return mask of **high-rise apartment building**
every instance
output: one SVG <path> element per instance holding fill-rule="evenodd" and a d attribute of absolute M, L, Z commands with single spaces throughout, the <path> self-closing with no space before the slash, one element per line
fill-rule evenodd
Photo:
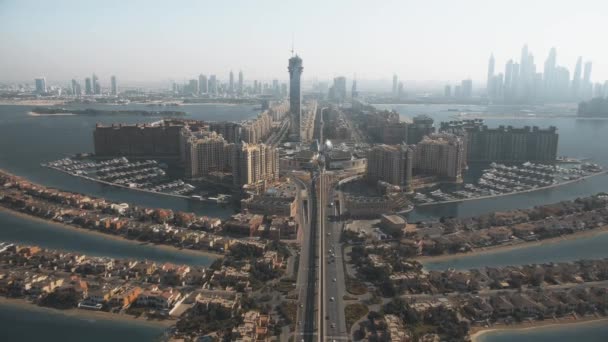
<path fill-rule="evenodd" d="M 77 96 L 81 96 L 82 94 L 82 90 L 80 84 L 74 79 L 72 79 L 71 84 L 72 91 L 72 95 Z"/>
<path fill-rule="evenodd" d="M 581 94 L 581 87 L 582 65 L 582 57 L 578 57 L 573 76 L 572 82 L 571 95 L 574 100 L 578 100 L 580 98 Z"/>
<path fill-rule="evenodd" d="M 236 186 L 241 186 L 247 190 L 249 189 L 258 191 L 265 188 L 270 184 L 279 180 L 279 159 L 278 150 L 272 146 L 263 144 L 251 144 L 243 143 L 235 148 L 233 155 L 232 169 L 233 181 Z"/>
<path fill-rule="evenodd" d="M 208 85 L 208 93 L 215 95 L 219 94 L 218 93 L 218 87 L 217 80 L 215 75 L 211 75 L 209 76 Z"/>
<path fill-rule="evenodd" d="M 208 92 L 208 83 L 207 76 L 202 74 L 200 74 L 198 79 L 199 83 L 199 92 L 200 94 L 204 94 Z"/>
<path fill-rule="evenodd" d="M 93 88 L 91 78 L 87 78 L 89 77 L 85 78 L 85 94 L 88 95 L 92 95 L 93 93 Z"/>
<path fill-rule="evenodd" d="M 226 151 L 227 142 L 222 136 L 214 132 L 208 132 L 202 137 L 191 137 L 186 144 L 186 161 L 185 165 L 186 171 L 186 177 L 193 178 L 207 177 L 212 172 L 217 172 L 230 169 L 232 160 L 230 155 Z"/>
<path fill-rule="evenodd" d="M 407 126 L 407 144 L 411 145 L 416 144 L 422 140 L 425 136 L 434 133 L 435 129 L 433 125 L 434 121 L 432 118 L 426 115 L 419 115 L 413 118 L 413 122 Z"/>
<path fill-rule="evenodd" d="M 457 135 L 446 133 L 434 133 L 424 137 L 423 140 L 418 143 L 415 148 L 413 168 L 416 174 L 432 175 L 449 181 L 456 182 L 462 181 L 462 168 L 464 164 L 464 144 L 461 138 Z"/>
<path fill-rule="evenodd" d="M 229 87 L 228 89 L 230 94 L 234 94 L 235 90 L 234 78 L 234 74 L 232 70 L 231 70 L 229 74 Z"/>
<path fill-rule="evenodd" d="M 98 78 L 96 74 L 93 74 L 92 77 L 92 81 L 93 93 L 96 95 L 100 95 L 101 93 L 101 86 Z"/>
<path fill-rule="evenodd" d="M 302 60 L 297 54 L 289 59 L 288 70 L 290 77 L 290 111 L 291 115 L 290 136 L 292 140 L 300 140 L 301 115 L 302 111 L 301 104 L 301 77 L 303 70 L 303 65 Z"/>
<path fill-rule="evenodd" d="M 47 92 L 46 78 L 45 77 L 35 78 L 35 89 L 36 93 L 41 94 L 43 94 Z"/>
<path fill-rule="evenodd" d="M 402 186 L 407 188 L 411 187 L 412 173 L 413 150 L 408 146 L 404 144 L 400 145 L 383 145 L 374 146 L 368 153 L 367 172 L 367 177 L 368 181 L 375 183 L 382 181 L 395 185 Z"/>
<path fill-rule="evenodd" d="M 198 79 L 193 79 L 189 80 L 187 92 L 193 94 L 198 94 L 199 92 L 199 86 Z"/>
<path fill-rule="evenodd" d="M 398 88 L 398 77 L 395 73 L 393 76 L 392 85 L 392 92 L 393 96 L 397 96 Z"/>
<path fill-rule="evenodd" d="M 242 70 L 240 70 L 238 76 L 238 84 L 237 91 L 239 96 L 242 96 L 244 92 L 244 78 Z"/>
<path fill-rule="evenodd" d="M 461 80 L 461 97 L 466 98 L 470 98 L 472 95 L 472 81 L 471 79 Z"/>
<path fill-rule="evenodd" d="M 468 131 L 468 161 L 479 162 L 554 162 L 557 156 L 558 136 L 556 127 L 551 126 L 547 129 L 526 126 L 522 128 L 517 128 L 501 126 L 497 128 L 491 129 L 486 126 L 479 125 Z"/>
<path fill-rule="evenodd" d="M 338 103 L 343 103 L 346 99 L 346 78 L 342 76 L 338 77 L 336 77 L 333 82 L 333 86 L 331 90 L 331 94 L 330 99 Z"/>
<path fill-rule="evenodd" d="M 209 130 L 217 133 L 223 136 L 226 141 L 230 143 L 241 143 L 241 138 L 242 126 L 238 123 L 233 122 L 229 122 L 223 121 L 225 122 L 211 122 L 209 125 Z"/>
<path fill-rule="evenodd" d="M 489 98 L 493 98 L 494 92 L 494 82 L 493 84 L 494 78 L 495 60 L 493 54 L 491 54 L 488 64 L 487 79 L 486 88 L 487 94 Z"/>
<path fill-rule="evenodd" d="M 116 76 L 111 76 L 111 95 L 117 96 L 116 95 L 118 94 L 117 81 Z"/>

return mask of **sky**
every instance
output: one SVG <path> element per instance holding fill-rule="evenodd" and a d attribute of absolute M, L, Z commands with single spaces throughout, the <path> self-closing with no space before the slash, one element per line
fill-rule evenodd
<path fill-rule="evenodd" d="M 85 78 L 94 72 L 106 83 L 113 74 L 123 83 L 132 82 L 183 81 L 201 74 L 217 74 L 219 79 L 226 80 L 230 70 L 243 70 L 246 79 L 287 79 L 286 67 L 292 45 L 304 61 L 304 79 L 328 80 L 339 75 L 365 80 L 390 80 L 395 73 L 403 80 L 431 80 L 444 81 L 470 78 L 485 83 L 488 59 L 491 53 L 495 54 L 497 71 L 504 71 L 504 64 L 510 57 L 518 61 L 522 46 L 527 43 L 540 71 L 551 47 L 557 47 L 557 62 L 573 71 L 578 55 L 593 62 L 592 80 L 598 83 L 608 79 L 608 46 L 605 42 L 608 1 L 483 0 L 435 1 L 386 0 L 368 1 L 346 0 L 305 1 L 277 0 L 172 1 L 56 0 L 49 1 L 0 0 L 0 81 L 32 81 L 34 77 L 45 76 L 50 83 Z"/>

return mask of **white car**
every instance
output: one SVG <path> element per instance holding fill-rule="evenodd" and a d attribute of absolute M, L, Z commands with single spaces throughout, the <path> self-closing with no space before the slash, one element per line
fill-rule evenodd
<path fill-rule="evenodd" d="M 333 282 L 336 282 L 338 280 L 335 278 L 333 278 Z"/>
<path fill-rule="evenodd" d="M 335 300 L 334 296 L 333 298 L 332 296 L 330 299 L 331 302 L 334 302 Z"/>

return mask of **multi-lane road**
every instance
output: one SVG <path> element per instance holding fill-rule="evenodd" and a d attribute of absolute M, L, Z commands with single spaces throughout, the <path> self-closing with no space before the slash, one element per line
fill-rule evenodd
<path fill-rule="evenodd" d="M 320 229 L 322 234 L 321 241 L 322 250 L 321 259 L 322 276 L 323 310 L 324 329 L 323 330 L 323 341 L 344 340 L 348 340 L 349 335 L 346 328 L 343 298 L 345 294 L 345 281 L 342 254 L 342 248 L 340 240 L 342 226 L 341 222 L 336 218 L 339 216 L 339 206 L 336 201 L 335 187 L 334 175 L 328 172 L 322 172 L 320 176 L 320 199 L 319 204 L 322 212 Z"/>
<path fill-rule="evenodd" d="M 296 316 L 296 324 L 295 341 L 301 341 L 312 342 L 315 338 L 316 322 L 316 295 L 317 261 L 315 249 L 317 245 L 317 220 L 315 216 L 316 209 L 316 200 L 315 195 L 316 185 L 314 179 L 310 182 L 302 180 L 295 175 L 292 175 L 299 192 L 297 197 L 299 204 L 300 220 L 299 238 L 301 246 L 296 287 L 296 292 L 298 295 L 298 308 Z"/>
<path fill-rule="evenodd" d="M 298 198 L 301 224 L 299 238 L 301 245 L 300 257 L 296 288 L 298 296 L 298 306 L 295 336 L 295 341 L 300 342 L 348 340 L 349 334 L 346 327 L 343 297 L 346 293 L 342 248 L 340 238 L 343 224 L 337 219 L 340 214 L 335 191 L 338 178 L 334 173 L 325 171 L 321 166 L 310 173 L 310 178 L 304 177 L 299 178 L 294 175 L 294 179 L 300 192 Z M 315 127 L 315 135 L 323 144 L 323 112 L 330 108 L 324 107 L 317 111 L 318 116 Z"/>

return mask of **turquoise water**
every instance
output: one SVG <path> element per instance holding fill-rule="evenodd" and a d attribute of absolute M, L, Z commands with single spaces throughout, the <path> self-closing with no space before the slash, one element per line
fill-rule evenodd
<path fill-rule="evenodd" d="M 511 250 L 499 251 L 491 253 L 456 257 L 448 260 L 437 262 L 428 262 L 424 263 L 424 267 L 428 270 L 442 270 L 450 268 L 459 269 L 467 269 L 513 265 L 519 265 L 535 263 L 562 262 L 567 262 L 582 259 L 597 259 L 608 258 L 608 231 L 594 236 L 589 236 L 536 246 L 522 247 Z"/>
<path fill-rule="evenodd" d="M 481 336 L 478 340 L 480 342 L 510 342 L 514 341 L 521 342 L 570 342 L 574 341 L 579 342 L 604 342 L 608 341 L 608 322 L 604 321 L 596 322 L 570 325 L 534 328 L 534 329 L 502 331 L 488 333 Z"/>
<path fill-rule="evenodd" d="M 126 258 L 183 264 L 207 266 L 213 262 L 214 258 L 157 247 L 153 245 L 147 245 L 111 239 L 77 230 L 68 229 L 49 223 L 36 221 L 18 216 L 13 215 L 8 212 L 0 211 L 0 241 L 7 242 L 35 245 L 46 248 L 62 250 L 97 256 L 106 256 L 116 258 Z"/>
<path fill-rule="evenodd" d="M 212 215 L 218 217 L 226 217 L 234 212 L 234 208 L 219 206 L 213 203 L 192 201 L 183 199 L 122 189 L 71 176 L 48 168 L 41 167 L 40 163 L 56 160 L 72 154 L 93 151 L 93 133 L 96 123 L 108 124 L 117 123 L 131 124 L 158 121 L 161 117 L 151 117 L 124 115 L 74 116 L 31 116 L 27 113 L 35 106 L 22 106 L 0 105 L 0 168 L 44 185 L 105 198 L 111 200 L 132 203 L 148 207 L 160 207 L 194 212 L 204 215 Z M 253 110 L 254 106 L 246 105 L 188 105 L 177 108 L 188 113 L 187 118 L 212 121 L 217 120 L 242 120 L 257 115 L 258 111 Z M 68 107 L 69 108 L 132 109 L 150 110 L 144 105 L 115 106 L 101 105 L 81 105 Z"/>
<path fill-rule="evenodd" d="M 565 200 L 569 200 L 601 191 L 608 191 L 608 175 L 602 175 L 579 182 L 540 191 L 477 201 L 470 201 L 416 208 L 409 216 L 410 220 L 415 221 L 435 218 L 443 216 L 454 217 L 468 217 L 490 212 L 528 207 Z M 537 126 L 545 128 L 552 125 L 557 127 L 559 135 L 558 155 L 566 155 L 572 157 L 587 157 L 604 166 L 608 167 L 608 125 L 608 120 L 596 119 L 578 119 L 574 115 L 570 117 L 548 118 L 539 117 L 515 119 L 509 118 L 497 118 L 483 119 L 489 127 L 496 127 L 500 125 L 520 127 L 525 126 Z M 395 109 L 403 119 L 410 118 L 419 114 L 426 114 L 434 119 L 436 128 L 443 121 L 456 120 L 454 116 L 458 112 L 451 112 L 447 109 L 457 109 L 464 112 L 487 112 L 492 115 L 498 113 L 509 115 L 511 111 L 502 107 L 495 107 L 452 105 L 376 105 L 383 109 Z M 571 111 L 560 109 L 560 114 L 575 114 Z"/>
<path fill-rule="evenodd" d="M 0 167 L 45 185 L 150 207 L 160 207 L 191 211 L 206 215 L 225 217 L 233 212 L 233 208 L 223 208 L 216 205 L 159 195 L 140 193 L 99 184 L 40 167 L 40 163 L 58 159 L 70 154 L 93 151 L 92 132 L 96 122 L 107 124 L 115 122 L 130 123 L 155 121 L 160 118 L 134 116 L 77 116 L 33 117 L 26 114 L 33 106 L 0 106 Z M 83 320 L 26 310 L 0 306 L 0 340 L 13 341 L 55 340 L 60 341 L 151 341 L 161 333 L 162 329 L 123 323 Z M 209 259 L 159 249 L 152 246 L 135 245 L 78 232 L 59 229 L 54 226 L 0 213 L 0 240 L 35 244 L 45 247 L 120 258 L 124 257 L 192 264 L 209 264 Z M 600 191 L 608 191 L 608 176 L 600 176 L 578 183 L 527 194 L 416 209 L 410 216 L 410 220 L 436 218 L 440 216 L 471 216 L 494 211 L 527 207 L 585 196 Z M 467 268 L 491 265 L 517 264 L 576 259 L 583 257 L 595 258 L 608 257 L 608 249 L 602 247 L 608 243 L 608 234 L 592 238 L 585 238 L 529 249 L 521 249 L 477 257 L 467 257 L 426 266 L 436 268 Z M 608 167 L 608 120 L 578 120 L 574 118 L 537 118 L 524 120 L 498 119 L 485 120 L 489 126 L 508 125 L 521 126 L 526 125 L 557 126 L 560 134 L 559 154 L 577 157 L 591 157 Z M 179 107 L 193 118 L 205 120 L 241 120 L 257 115 L 252 106 L 195 105 Z M 484 337 L 484 342 L 497 342 L 517 340 L 528 341 L 570 341 L 565 333 L 526 331 L 521 336 L 497 334 Z M 447 112 L 447 106 L 402 105 L 394 106 L 404 117 L 427 113 L 438 122 L 452 119 L 453 112 Z M 608 341 L 608 328 L 599 329 L 588 326 L 577 326 L 579 341 Z M 114 109 L 150 109 L 144 106 L 110 106 Z M 109 106 L 95 106 L 103 109 Z"/>
<path fill-rule="evenodd" d="M 164 332 L 164 328 L 126 321 L 114 321 L 73 317 L 57 313 L 41 312 L 34 308 L 25 308 L 8 305 L 0 304 L 0 341 L 46 341 L 79 342 L 85 341 L 92 342 L 104 342 L 111 341 L 115 342 L 158 341 Z"/>

